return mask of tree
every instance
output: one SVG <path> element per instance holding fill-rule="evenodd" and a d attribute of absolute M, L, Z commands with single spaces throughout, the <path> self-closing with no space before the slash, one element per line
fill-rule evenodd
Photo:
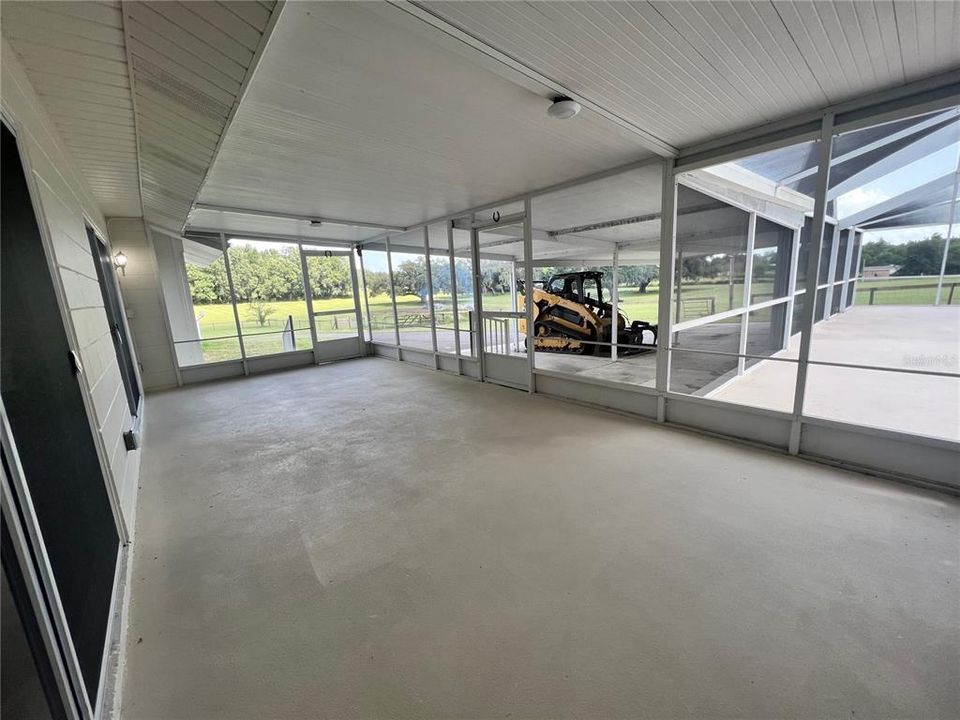
<path fill-rule="evenodd" d="M 928 238 L 897 245 L 882 239 L 863 243 L 862 258 L 862 266 L 876 266 L 895 265 L 899 267 L 894 274 L 900 276 L 938 275 L 940 271 L 944 244 L 944 239 L 939 233 L 935 233 Z M 960 242 L 953 238 L 949 249 L 946 274 L 960 274 Z"/>
<path fill-rule="evenodd" d="M 186 262 L 185 266 L 192 299 L 195 304 L 225 303 L 229 301 L 229 290 L 223 258 L 220 258 L 214 262 L 204 266 Z"/>
<path fill-rule="evenodd" d="M 894 274 L 900 276 L 933 275 L 939 275 L 941 267 L 944 247 L 944 238 L 936 232 L 930 238 L 905 244 L 903 258 L 898 269 Z M 960 248 L 957 240 L 952 240 L 947 260 L 946 274 L 955 274 L 960 273 Z"/>
<path fill-rule="evenodd" d="M 247 310 L 248 316 L 259 324 L 260 327 L 265 326 L 270 315 L 275 314 L 275 309 L 270 305 L 261 299 L 254 299 L 249 302 Z"/>
<path fill-rule="evenodd" d="M 482 287 L 484 293 L 497 293 L 508 292 L 510 287 L 510 270 L 508 265 L 504 263 L 486 261 L 482 261 L 481 268 Z"/>
<path fill-rule="evenodd" d="M 351 294 L 351 285 L 349 261 L 343 256 L 319 257 L 308 257 L 307 265 L 312 292 L 315 298 L 345 297 Z"/>
<path fill-rule="evenodd" d="M 417 295 L 421 297 L 425 297 L 426 281 L 426 263 L 422 256 L 414 260 L 404 260 L 394 268 L 394 291 L 398 296 L 405 295 Z"/>
<path fill-rule="evenodd" d="M 433 288 L 435 294 L 448 294 L 451 290 L 449 261 L 445 260 L 431 260 L 431 276 Z"/>
<path fill-rule="evenodd" d="M 902 265 L 906 250 L 906 245 L 895 245 L 880 238 L 879 240 L 867 242 L 863 244 L 863 266 L 869 266 Z"/>
<path fill-rule="evenodd" d="M 458 295 L 463 296 L 468 296 L 473 294 L 473 277 L 471 263 L 465 260 L 457 260 L 455 264 L 455 269 Z"/>
<path fill-rule="evenodd" d="M 368 297 L 390 293 L 390 281 L 388 273 L 383 271 L 377 271 L 367 270 L 365 274 L 366 284 L 366 290 Z"/>

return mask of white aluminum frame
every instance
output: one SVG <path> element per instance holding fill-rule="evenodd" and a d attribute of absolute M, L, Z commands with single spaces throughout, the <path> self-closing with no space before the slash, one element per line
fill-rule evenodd
<path fill-rule="evenodd" d="M 37 225 L 68 348 L 79 357 L 81 348 L 60 273 L 57 268 L 49 221 L 37 187 L 28 145 L 22 141 L 21 126 L 18 119 L 8 108 L 5 102 L 0 99 L 0 118 L 14 136 L 20 158 L 20 163 L 25 179 L 34 217 Z M 119 485 L 114 476 L 110 461 L 110 455 L 100 432 L 92 397 L 92 391 L 85 372 L 82 368 L 76 375 L 86 416 L 91 432 L 111 510 L 122 546 L 129 543 L 130 532 L 124 517 L 118 490 Z M 102 229 L 83 211 L 83 220 L 99 234 L 105 236 Z M 142 388 L 138 366 L 136 370 Z"/>
<path fill-rule="evenodd" d="M 432 349 L 434 356 L 434 361 L 435 369 L 439 369 L 439 361 L 438 354 L 435 309 L 435 304 L 429 238 L 429 226 L 425 226 L 422 230 L 424 246 L 425 267 L 430 321 Z"/>
<path fill-rule="evenodd" d="M 830 156 L 829 147 L 835 134 L 954 106 L 960 103 L 960 82 L 947 74 L 880 93 L 876 93 L 808 114 L 681 149 L 675 157 L 649 158 L 404 227 L 405 232 L 442 222 L 447 224 L 453 286 L 456 282 L 455 255 L 453 251 L 452 222 L 467 217 L 472 231 L 470 254 L 473 266 L 475 315 L 480 318 L 479 273 L 480 248 L 476 232 L 476 213 L 524 201 L 527 223 L 531 217 L 529 202 L 536 197 L 655 164 L 662 166 L 662 187 L 660 262 L 659 348 L 655 388 L 617 385 L 633 397 L 656 398 L 656 417 L 660 422 L 697 424 L 697 412 L 713 418 L 700 429 L 743 438 L 740 426 L 761 433 L 770 444 L 794 454 L 804 454 L 803 427 L 822 428 L 852 437 L 921 444 L 943 452 L 960 448 L 960 444 L 806 417 L 801 413 L 808 365 L 827 364 L 810 359 L 810 338 L 816 315 L 819 265 L 826 214 L 825 199 Z M 817 170 L 819 209 L 815 199 L 805 288 L 796 289 L 801 227 L 795 227 L 790 256 L 789 288 L 786 297 L 752 304 L 746 298 L 744 306 L 731 314 L 744 316 L 743 322 L 749 330 L 749 311 L 780 304 L 785 308 L 784 341 L 790 340 L 796 300 L 801 294 L 808 298 L 798 329 L 806 345 L 799 360 L 736 353 L 740 360 L 754 358 L 797 363 L 798 375 L 793 412 L 783 413 L 675 393 L 669 390 L 672 333 L 686 325 L 673 322 L 671 311 L 675 279 L 676 187 L 679 174 L 808 140 L 830 140 L 819 147 L 822 159 Z M 543 379 L 547 395 L 560 386 L 586 388 L 585 393 L 613 390 L 607 383 L 536 369 L 534 354 L 530 353 L 531 392 L 535 379 Z M 832 271 L 824 288 L 845 296 L 859 266 L 859 257 L 854 258 L 851 234 L 845 258 L 837 259 L 837 242 L 827 262 L 845 264 L 840 289 Z M 465 374 L 466 362 L 480 367 L 479 376 L 483 378 L 483 333 L 471 328 L 477 339 L 476 358 L 463 357 L 461 347 L 456 354 L 458 372 Z M 915 468 L 896 468 L 887 474 L 913 482 L 925 477 L 925 468 L 942 467 L 932 460 Z M 362 247 L 388 247 L 392 232 L 388 231 L 355 243 Z M 396 359 L 421 358 L 429 351 L 403 351 L 396 337 Z M 776 423 L 786 431 L 764 434 L 754 418 Z M 525 227 L 525 278 L 530 279 L 533 262 Z M 780 226 L 790 227 L 781 220 L 750 208 L 741 208 L 754 217 L 761 216 Z M 449 368 L 450 354 L 435 352 L 434 366 Z M 927 480 L 949 489 L 951 481 L 931 473 Z M 856 460 L 853 465 L 882 473 L 886 469 Z M 375 354 L 383 356 L 388 344 L 373 343 Z M 747 254 L 748 268 L 752 271 L 752 254 Z M 726 198 L 717 198 L 735 207 L 737 203 Z M 454 289 L 455 319 L 459 307 Z M 871 368 L 896 372 L 897 368 Z M 825 318 L 831 309 L 825 304 Z"/>
<path fill-rule="evenodd" d="M 220 232 L 220 237 L 229 291 L 241 357 L 240 357 L 244 375 L 249 377 L 250 371 L 244 344 L 241 321 L 240 322 L 238 307 L 238 300 L 234 286 L 230 259 L 228 241 L 224 233 Z"/>
<path fill-rule="evenodd" d="M 57 655 L 62 661 L 69 676 L 71 688 L 80 705 L 79 711 L 84 720 L 93 720 L 98 716 L 88 694 L 57 584 L 52 565 L 48 555 L 37 515 L 33 505 L 32 498 L 20 460 L 15 440 L 3 404 L 0 399 L 0 442 L 8 462 L 10 489 L 18 502 L 26 525 L 22 528 L 29 551 L 36 560 L 37 583 L 43 590 L 42 594 L 51 612 L 52 629 L 62 650 L 62 655 Z M 112 627 L 115 592 L 111 592 L 111 614 L 107 622 L 105 642 L 109 643 Z M 101 684 L 106 669 L 107 655 L 105 652 L 100 664 Z M 122 545 L 118 543 L 117 563 L 118 567 Z M 13 499 L 4 497 L 5 503 Z"/>
<path fill-rule="evenodd" d="M 304 248 L 301 244 L 298 248 L 300 255 L 312 348 L 315 364 L 329 361 L 320 354 L 324 344 L 346 340 L 351 338 L 336 338 L 328 340 L 321 340 L 316 329 L 316 317 L 323 315 L 344 315 L 352 312 L 355 317 L 357 332 L 357 357 L 364 357 L 367 342 L 364 338 L 364 329 L 363 312 L 360 306 L 360 291 L 354 250 L 350 249 L 337 250 Z M 309 277 L 309 269 L 307 259 L 311 257 L 344 257 L 348 260 L 351 283 L 351 293 L 353 300 L 353 309 L 315 312 L 313 304 L 313 292 Z M 251 357 L 274 357 L 288 355 L 291 351 Z"/>

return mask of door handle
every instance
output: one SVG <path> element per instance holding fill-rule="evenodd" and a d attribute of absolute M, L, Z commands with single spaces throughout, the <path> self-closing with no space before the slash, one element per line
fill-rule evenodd
<path fill-rule="evenodd" d="M 78 355 L 75 351 L 71 350 L 68 353 L 69 359 L 74 376 L 80 376 L 83 372 L 83 367 Z"/>

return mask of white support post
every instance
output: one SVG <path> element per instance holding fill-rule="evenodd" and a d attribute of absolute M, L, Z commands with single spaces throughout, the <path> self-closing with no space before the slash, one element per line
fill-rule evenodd
<path fill-rule="evenodd" d="M 241 328 L 241 324 L 237 304 L 237 297 L 235 292 L 230 261 L 229 259 L 228 246 L 224 233 L 220 232 L 220 238 L 229 290 L 237 334 L 243 370 L 245 376 L 249 376 L 249 368 Z"/>
<path fill-rule="evenodd" d="M 842 281 L 839 308 L 839 312 L 844 312 L 847 305 L 849 282 L 853 273 L 852 266 L 852 260 L 854 251 L 855 239 L 855 233 L 852 227 L 842 232 L 847 232 L 847 241 L 845 258 L 843 260 L 843 268 L 841 274 Z"/>
<path fill-rule="evenodd" d="M 479 369 L 480 382 L 485 382 L 484 349 L 485 345 L 484 332 L 484 324 L 482 318 L 482 273 L 480 265 L 479 238 L 479 231 L 475 228 L 470 229 L 474 306 L 473 315 L 474 321 L 471 325 L 471 333 L 474 333 Z M 471 227 L 475 221 L 475 216 L 471 216 Z"/>
<path fill-rule="evenodd" d="M 361 356 L 365 356 L 367 353 L 366 345 L 363 339 L 363 315 L 360 304 L 360 286 L 357 273 L 355 248 L 350 251 L 349 260 L 349 266 L 353 291 L 355 316 L 357 324 L 357 329 L 358 349 Z"/>
<path fill-rule="evenodd" d="M 511 312 L 517 312 L 517 294 L 516 271 L 516 257 L 510 260 L 510 268 L 509 289 L 511 301 Z M 513 351 L 512 349 L 515 343 L 519 344 L 519 333 L 516 318 L 507 319 L 508 329 L 507 327 L 508 343 L 506 354 L 511 355 Z M 512 328 L 509 326 L 512 322 Z"/>
<path fill-rule="evenodd" d="M 368 338 L 369 342 L 373 342 L 372 327 L 372 319 L 369 306 L 369 290 L 367 283 L 363 258 L 363 248 L 358 244 L 356 249 L 360 267 L 359 270 L 361 278 L 363 281 L 363 293 L 364 303 L 367 319 Z"/>
<path fill-rule="evenodd" d="M 797 454 L 799 450 L 802 424 L 801 418 L 803 410 L 813 327 L 816 313 L 816 300 L 820 258 L 825 221 L 825 215 L 832 153 L 834 114 L 828 113 L 823 117 L 820 135 L 819 160 L 807 269 L 805 298 L 801 328 L 801 340 L 798 361 L 792 422 L 788 449 L 791 454 Z"/>
<path fill-rule="evenodd" d="M 802 227 L 797 227 L 794 231 L 791 248 L 788 285 L 788 299 L 786 309 L 786 314 L 784 331 L 782 341 L 782 349 L 787 350 L 790 342 L 793 318 L 797 296 L 795 290 L 798 269 Z"/>
<path fill-rule="evenodd" d="M 851 306 L 855 304 L 856 298 L 857 285 L 859 281 L 859 273 L 861 265 L 863 252 L 863 240 L 862 233 L 860 233 L 860 241 L 858 250 L 852 270 L 852 277 L 854 284 L 852 294 L 850 301 Z M 860 231 L 855 228 L 850 228 L 855 238 Z"/>
<path fill-rule="evenodd" d="M 428 292 L 428 304 L 431 330 L 432 346 L 435 369 L 439 369 L 439 359 L 437 356 L 437 345 L 436 322 L 434 307 L 434 298 L 431 261 L 429 242 L 429 226 L 423 226 L 423 236 L 425 257 L 427 290 Z"/>
<path fill-rule="evenodd" d="M 729 266 L 728 275 L 729 279 L 728 286 L 728 309 L 734 309 L 734 292 L 735 284 L 734 286 L 735 264 L 735 256 L 731 255 L 729 259 Z"/>
<path fill-rule="evenodd" d="M 675 272 L 676 220 L 677 186 L 673 159 L 667 158 L 663 164 L 660 251 L 658 306 L 658 337 L 656 386 L 658 393 L 658 421 L 666 422 L 666 395 L 669 391 L 670 379 L 670 364 L 672 316 L 671 305 Z"/>
<path fill-rule="evenodd" d="M 611 289 L 611 294 L 610 303 L 612 308 L 610 341 L 611 343 L 610 352 L 611 361 L 616 362 L 618 358 L 619 289 L 618 291 L 619 279 L 619 243 L 616 243 L 613 250 Z"/>
<path fill-rule="evenodd" d="M 682 305 L 681 296 L 682 270 L 683 260 L 682 251 L 677 251 L 676 267 L 679 268 L 679 272 L 675 276 L 675 289 L 671 291 L 676 293 L 676 309 L 674 314 L 675 320 L 678 324 L 681 320 Z"/>
<path fill-rule="evenodd" d="M 460 359 L 461 353 L 461 344 L 459 320 L 459 307 L 458 290 L 456 270 L 456 260 L 454 252 L 453 229 L 453 220 L 446 222 L 450 270 L 453 319 L 453 324 L 455 335 L 455 352 L 458 358 L 458 374 L 462 374 L 461 363 Z"/>
<path fill-rule="evenodd" d="M 825 295 L 824 308 L 824 320 L 831 317 L 832 300 L 834 289 L 835 289 L 833 284 L 836 271 L 836 266 L 838 259 L 840 239 L 840 235 L 839 224 L 833 226 L 834 229 L 832 238 L 830 258 L 828 259 L 827 286 L 824 290 Z"/>
<path fill-rule="evenodd" d="M 525 339 L 528 365 L 528 393 L 536 393 L 535 356 L 533 326 L 534 322 L 533 285 L 533 241 L 532 218 L 532 200 L 528 196 L 524 202 L 523 241 L 524 253 L 524 306 L 526 318 L 526 335 Z"/>
<path fill-rule="evenodd" d="M 944 247 L 934 305 L 939 306 L 941 297 L 949 250 L 955 220 L 956 216 L 958 188 L 958 183 L 960 183 L 960 157 L 958 157 L 958 163 L 954 179 L 952 194 L 952 201 L 947 235 L 945 239 Z"/>
<path fill-rule="evenodd" d="M 397 360 L 400 356 L 399 348 L 400 344 L 399 324 L 395 290 L 393 278 L 392 264 L 392 260 L 390 248 L 389 236 L 385 238 L 385 245 L 387 257 L 389 286 L 390 290 L 392 311 L 395 323 L 395 340 L 397 348 Z"/>
<path fill-rule="evenodd" d="M 308 313 L 308 321 L 312 343 L 312 347 L 315 365 L 319 363 L 319 358 L 317 346 L 318 342 L 318 338 L 315 325 L 316 319 L 314 314 L 312 286 L 310 284 L 307 259 L 302 244 L 297 245 L 300 256 L 306 304 Z"/>
<path fill-rule="evenodd" d="M 745 358 L 743 357 L 746 352 L 747 340 L 749 329 L 749 309 L 752 304 L 752 279 L 753 255 L 755 248 L 756 223 L 757 219 L 756 213 L 750 213 L 748 223 L 748 235 L 745 262 L 745 270 L 743 295 L 744 311 L 741 317 L 741 330 L 738 353 L 737 374 L 742 375 L 745 370 Z"/>

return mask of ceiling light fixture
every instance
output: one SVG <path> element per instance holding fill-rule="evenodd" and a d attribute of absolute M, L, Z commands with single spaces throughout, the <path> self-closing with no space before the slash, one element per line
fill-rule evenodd
<path fill-rule="evenodd" d="M 575 116 L 581 111 L 582 107 L 579 103 L 566 97 L 557 97 L 547 109 L 547 113 L 550 117 L 563 120 L 571 118 Z"/>

